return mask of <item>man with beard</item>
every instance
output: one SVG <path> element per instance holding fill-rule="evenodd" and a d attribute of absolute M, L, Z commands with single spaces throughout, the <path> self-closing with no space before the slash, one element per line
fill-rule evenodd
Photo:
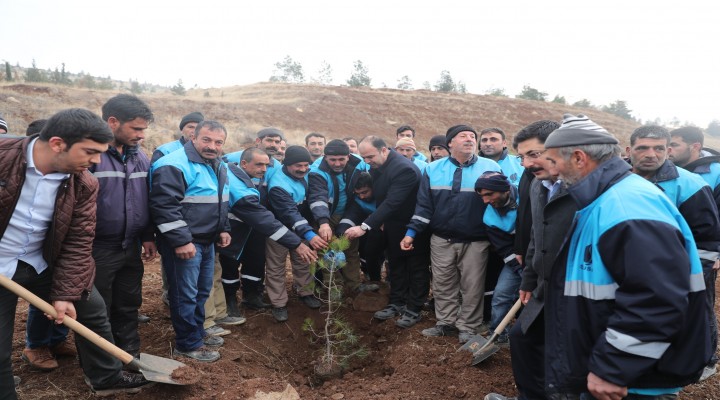
<path fill-rule="evenodd" d="M 307 199 L 308 173 L 310 168 L 311 156 L 307 149 L 300 146 L 288 146 L 282 169 L 268 181 L 268 194 L 270 207 L 277 219 L 283 223 L 285 227 L 304 239 L 315 251 L 327 247 L 327 242 L 313 230 L 308 221 L 312 218 Z M 284 322 L 288 320 L 288 312 L 287 308 L 288 294 L 285 286 L 286 276 L 286 260 L 289 252 L 288 248 L 269 238 L 266 242 L 266 281 L 268 295 L 272 304 L 272 316 L 279 322 Z M 291 261 L 294 285 L 297 289 L 301 300 L 308 308 L 315 309 L 320 308 L 321 303 L 313 294 L 310 284 L 313 278 L 310 273 L 308 258 L 295 252 L 291 253 Z"/>
<path fill-rule="evenodd" d="M 518 157 L 508 153 L 506 138 L 504 131 L 496 127 L 483 129 L 480 133 L 479 144 L 480 156 L 490 159 L 498 163 L 501 167 L 503 172 L 508 178 L 513 185 L 518 186 L 518 184 L 523 172 L 523 168 Z"/>
<path fill-rule="evenodd" d="M 314 220 L 318 227 L 317 232 L 326 242 L 330 242 L 353 196 L 351 183 L 357 174 L 367 169 L 367 165 L 358 158 L 350 153 L 349 147 L 343 140 L 333 139 L 325 147 L 325 155 L 317 162 L 312 165 L 308 178 L 308 200 Z M 379 289 L 378 285 L 361 283 L 360 274 L 360 260 L 358 252 L 359 240 L 350 240 L 350 246 L 345 252 L 347 263 L 340 271 L 338 284 L 342 284 L 347 294 Z"/>
<path fill-rule="evenodd" d="M 720 223 L 718 222 L 717 209 L 712 190 L 700 174 L 695 174 L 685 169 L 676 167 L 668 158 L 668 148 L 671 142 L 671 135 L 664 127 L 650 125 L 638 128 L 632 133 L 627 153 L 630 157 L 634 172 L 659 186 L 676 206 L 690 226 L 700 254 L 705 282 L 709 315 L 708 323 L 711 327 L 713 336 L 713 349 L 717 349 L 717 321 L 714 314 L 716 270 L 719 264 L 720 252 Z M 713 354 L 713 358 L 705 368 L 700 380 L 704 380 L 716 373 L 717 356 Z M 683 154 L 678 154 L 677 161 L 686 162 Z M 677 134 L 676 145 L 684 141 Z M 712 157 L 704 157 L 699 160 L 710 159 Z"/>
<path fill-rule="evenodd" d="M 418 236 L 419 244 L 417 250 L 411 249 L 404 251 L 399 246 L 415 206 L 420 175 L 418 168 L 409 160 L 389 149 L 384 140 L 375 136 L 367 136 L 359 143 L 359 151 L 364 160 L 371 168 L 370 173 L 373 179 L 372 193 L 377 208 L 361 221 L 355 221 L 353 226 L 345 230 L 345 235 L 351 239 L 361 237 L 369 232 L 381 235 L 387 248 L 388 272 L 388 280 L 390 284 L 390 297 L 388 307 L 373 314 L 375 319 L 387 320 L 400 316 L 395 325 L 402 328 L 409 328 L 421 320 L 421 310 L 429 290 L 429 272 L 427 266 L 428 252 L 427 235 Z"/>
<path fill-rule="evenodd" d="M 102 297 L 93 286 L 95 271 L 92 249 L 95 225 L 98 182 L 87 170 L 89 166 L 100 163 L 100 155 L 107 150 L 114 137 L 104 120 L 90 111 L 79 109 L 68 109 L 51 116 L 39 135 L 25 138 L 9 138 L 0 140 L 0 180 L 4 183 L 0 192 L 0 203 L 13 206 L 0 207 L 0 273 L 52 304 L 57 313 L 56 323 L 61 324 L 66 315 L 74 318 L 101 337 L 111 342 L 113 338 Z M 141 387 L 149 383 L 142 375 L 123 371 L 121 362 L 78 334 L 76 341 L 85 380 L 99 396 L 123 393 L 137 393 Z M 11 369 L 12 341 L 18 296 L 6 289 L 0 288 L 0 393 L 4 399 L 17 399 Z"/>
<path fill-rule="evenodd" d="M 487 234 L 487 228 L 483 221 L 486 205 L 475 192 L 474 184 L 485 171 L 500 171 L 500 166 L 492 160 L 478 157 L 475 153 L 477 146 L 477 133 L 471 126 L 457 125 L 447 129 L 446 142 L 450 150 L 450 156 L 428 165 L 421 180 L 414 214 L 407 226 L 407 232 L 400 244 L 402 250 L 425 247 L 420 243 L 415 243 L 415 237 L 422 233 L 431 233 L 430 244 L 430 256 L 432 272 L 432 286 L 437 322 L 435 326 L 422 331 L 423 336 L 458 336 L 461 343 L 467 342 L 471 336 L 487 330 L 482 326 L 486 270 L 490 245 Z M 462 308 L 456 301 L 462 294 Z"/>
<path fill-rule="evenodd" d="M 431 156 L 429 162 L 435 161 L 445 157 L 449 156 L 449 149 L 448 151 L 445 135 L 437 135 L 432 137 L 429 143 L 429 149 Z"/>
<path fill-rule="evenodd" d="M 146 103 L 132 95 L 120 94 L 107 101 L 102 108 L 102 116 L 115 136 L 107 151 L 101 155 L 102 162 L 89 169 L 98 180 L 100 185 L 97 203 L 97 225 L 92 254 L 96 264 L 95 285 L 105 302 L 116 345 L 137 358 L 140 352 L 140 339 L 138 331 L 138 311 L 142 303 L 142 279 L 144 272 L 144 263 L 153 260 L 157 253 L 149 212 L 147 175 L 150 168 L 150 161 L 138 144 L 145 138 L 145 131 L 155 118 Z"/>
<path fill-rule="evenodd" d="M 550 173 L 559 175 L 579 209 L 561 248 L 557 268 L 553 268 L 549 277 L 545 307 L 546 319 L 545 386 L 547 396 L 561 398 L 590 395 L 599 400 L 627 398 L 673 399 L 682 387 L 696 381 L 711 355 L 709 325 L 687 321 L 707 321 L 707 310 L 699 256 L 689 227 L 675 206 L 655 185 L 630 172 L 630 166 L 619 157 L 620 151 L 615 137 L 583 115 L 565 114 L 561 127 L 552 133 L 545 142 L 545 157 L 549 162 Z"/>
<path fill-rule="evenodd" d="M 516 254 L 525 255 L 520 261 L 524 266 L 519 293 L 522 301 L 525 306 L 518 319 L 509 332 L 511 363 L 516 386 L 519 393 L 517 399 L 539 400 L 545 398 L 545 351 L 544 308 L 546 280 L 550 277 L 550 272 L 556 263 L 556 258 L 565 235 L 570 226 L 577 207 L 558 178 L 549 172 L 549 163 L 543 156 L 545 149 L 544 143 L 549 135 L 561 125 L 557 121 L 541 120 L 530 124 L 519 131 L 514 138 L 514 144 L 525 169 L 519 188 L 520 202 L 516 224 Z M 484 399 L 489 400 L 500 400 L 513 399 L 491 392 Z M 520 232 L 526 232 L 527 240 L 517 244 Z M 523 198 L 527 206 L 523 209 Z M 533 178 L 528 178 L 526 174 L 531 174 Z"/>
<path fill-rule="evenodd" d="M 215 243 L 222 248 L 230 244 L 230 227 L 228 221 L 228 204 L 229 192 L 226 167 L 219 158 L 227 135 L 226 129 L 218 122 L 205 120 L 198 124 L 192 141 L 185 144 L 183 148 L 160 159 L 151 166 L 151 189 L 149 199 L 152 218 L 160 233 L 159 242 L 163 268 L 168 276 L 171 319 L 175 333 L 175 345 L 174 354 L 191 358 L 203 362 L 213 362 L 220 358 L 220 353 L 205 346 L 219 346 L 223 344 L 222 338 L 206 334 L 203 325 L 205 318 L 204 306 L 212 288 L 215 252 Z"/>

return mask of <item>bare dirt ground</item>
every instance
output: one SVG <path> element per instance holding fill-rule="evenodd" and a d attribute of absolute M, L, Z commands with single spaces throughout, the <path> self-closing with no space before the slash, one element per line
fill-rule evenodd
<path fill-rule="evenodd" d="M 283 392 L 290 384 L 302 399 L 375 399 L 381 400 L 402 399 L 481 399 L 489 392 L 515 394 L 508 349 L 504 348 L 477 367 L 470 367 L 471 352 L 458 352 L 457 338 L 427 338 L 419 334 L 421 330 L 435 324 L 434 315 L 427 315 L 417 326 L 404 330 L 396 327 L 392 321 L 380 322 L 372 319 L 372 312 L 356 311 L 348 303 L 341 313 L 361 337 L 360 342 L 371 352 L 366 358 L 353 360 L 342 378 L 322 383 L 313 378 L 313 368 L 322 349 L 300 328 L 304 319 L 309 317 L 319 322 L 322 317 L 318 311 L 308 309 L 292 296 L 288 305 L 290 318 L 286 323 L 277 323 L 269 312 L 246 311 L 247 323 L 229 328 L 233 333 L 225 337 L 225 345 L 219 350 L 223 358 L 212 364 L 194 362 L 183 358 L 178 359 L 196 369 L 203 376 L 197 384 L 186 386 L 156 384 L 135 395 L 119 395 L 119 399 L 250 399 L 258 393 Z M 14 373 L 23 379 L 18 392 L 21 399 L 85 399 L 94 397 L 83 381 L 81 370 L 76 359 L 59 359 L 61 368 L 51 372 L 34 371 L 19 358 L 23 347 L 27 304 L 23 300 L 18 307 L 13 345 L 13 359 Z M 144 302 L 141 311 L 152 318 L 150 323 L 141 325 L 142 352 L 170 358 L 174 335 L 165 305 L 160 301 L 161 282 L 159 263 L 147 264 L 143 288 Z M 690 386 L 681 394 L 681 399 L 720 399 L 719 377 L 715 376 L 703 383 Z"/>

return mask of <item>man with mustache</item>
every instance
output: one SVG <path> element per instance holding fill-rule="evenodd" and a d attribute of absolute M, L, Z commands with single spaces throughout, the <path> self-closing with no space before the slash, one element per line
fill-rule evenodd
<path fill-rule="evenodd" d="M 484 129 L 480 132 L 479 147 L 481 157 L 488 158 L 498 163 L 501 167 L 504 173 L 513 185 L 517 186 L 523 172 L 523 168 L 518 157 L 508 153 L 507 146 L 506 135 L 502 129 L 494 127 Z"/>
<path fill-rule="evenodd" d="M 450 156 L 428 165 L 421 180 L 414 214 L 407 226 L 407 231 L 399 246 L 404 250 L 413 250 L 416 236 L 423 232 L 432 232 L 430 242 L 433 294 L 435 301 L 436 326 L 423 330 L 421 334 L 432 337 L 437 336 L 459 335 L 460 342 L 464 343 L 477 333 L 482 333 L 483 309 L 486 269 L 490 244 L 488 240 L 487 228 L 482 219 L 487 206 L 475 192 L 475 181 L 486 171 L 500 171 L 500 166 L 494 161 L 476 156 L 477 133 L 471 126 L 457 125 L 447 129 L 446 142 L 450 150 Z M 461 308 L 457 301 L 461 293 L 463 300 Z"/>
<path fill-rule="evenodd" d="M 266 263 L 265 241 L 268 237 L 254 228 L 250 233 L 240 259 L 232 263 L 227 257 L 222 257 L 223 263 L 223 287 L 227 303 L 231 304 L 236 299 L 238 290 L 242 289 L 242 306 L 254 310 L 263 310 L 269 308 L 270 304 L 266 303 L 263 298 Z M 254 177 L 253 181 L 259 192 L 260 204 L 264 207 L 268 208 L 267 185 L 271 177 L 282 169 L 282 163 L 277 157 L 281 153 L 284 160 L 285 150 L 282 144 L 286 143 L 283 132 L 276 128 L 268 127 L 257 132 L 255 147 L 263 151 L 271 157 L 263 177 Z M 230 153 L 223 157 L 227 163 L 236 163 L 241 167 L 244 150 Z M 242 273 L 238 279 L 237 275 L 237 261 L 242 264 Z M 232 310 L 232 316 L 236 310 Z"/>
<path fill-rule="evenodd" d="M 149 199 L 152 219 L 160 233 L 159 244 L 163 268 L 168 276 L 171 319 L 175 333 L 175 345 L 174 354 L 191 358 L 203 362 L 213 362 L 220 358 L 220 353 L 205 346 L 220 346 L 224 341 L 218 336 L 207 336 L 203 326 L 205 315 L 204 305 L 212 288 L 215 252 L 214 244 L 225 248 L 230 242 L 228 212 L 229 189 L 227 183 L 227 171 L 223 162 L 219 159 L 227 134 L 225 127 L 218 122 L 205 120 L 198 124 L 192 141 L 185 144 L 183 148 L 160 159 L 151 166 L 151 189 Z"/>
<path fill-rule="evenodd" d="M 94 332 L 112 343 L 113 337 L 102 298 L 94 288 L 95 264 L 92 257 L 93 238 L 95 233 L 96 201 L 98 182 L 87 170 L 89 166 L 100 163 L 102 153 L 106 151 L 114 136 L 108 126 L 100 117 L 85 109 L 68 109 L 51 116 L 40 134 L 25 138 L 9 138 L 0 140 L 0 179 L 2 186 L 0 193 L 0 261 L 0 273 L 52 304 L 58 315 L 55 323 L 61 323 L 66 315 L 74 318 Z M 136 393 L 143 386 L 149 383 L 142 375 L 123 371 L 121 362 L 110 354 L 78 335 L 76 340 L 85 379 L 95 393 L 101 396 L 125 392 Z M 0 288 L 0 395 L 5 399 L 17 399 L 11 371 L 12 337 L 18 296 L 6 289 Z"/>

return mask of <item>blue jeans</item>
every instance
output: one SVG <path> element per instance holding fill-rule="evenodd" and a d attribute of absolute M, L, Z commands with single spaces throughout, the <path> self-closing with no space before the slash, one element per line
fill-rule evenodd
<path fill-rule="evenodd" d="M 46 317 L 43 312 L 32 305 L 29 305 L 26 329 L 26 346 L 31 349 L 35 349 L 40 347 L 47 346 L 51 347 L 66 341 L 69 330 L 65 325 L 58 325 Z"/>
<path fill-rule="evenodd" d="M 495 329 L 510 310 L 519 295 L 518 291 L 521 281 L 521 276 L 518 272 L 514 272 L 512 267 L 505 265 L 501 271 L 493 293 L 490 329 L 491 331 Z M 507 334 L 507 326 L 503 332 Z"/>
<path fill-rule="evenodd" d="M 185 260 L 176 257 L 174 248 L 164 240 L 161 239 L 160 248 L 163 269 L 166 273 L 169 288 L 168 293 L 172 323 L 175 333 L 175 340 L 176 348 L 181 351 L 191 351 L 203 346 L 203 338 L 205 334 L 203 326 L 205 315 L 204 306 L 213 284 L 214 260 L 215 252 L 213 243 L 205 244 L 194 244 L 197 252 L 193 258 Z"/>

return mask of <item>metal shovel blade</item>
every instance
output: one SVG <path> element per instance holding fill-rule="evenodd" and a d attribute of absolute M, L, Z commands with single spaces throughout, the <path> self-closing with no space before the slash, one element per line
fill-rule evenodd
<path fill-rule="evenodd" d="M 476 351 L 486 345 L 488 341 L 483 336 L 479 335 L 473 335 L 464 345 L 460 347 L 457 351 L 466 350 L 474 353 Z"/>
<path fill-rule="evenodd" d="M 498 352 L 500 348 L 492 342 L 482 347 L 473 354 L 473 360 L 471 364 L 473 366 L 477 365 L 494 354 Z"/>
<path fill-rule="evenodd" d="M 193 374 L 193 377 L 188 376 L 189 380 L 177 381 L 172 378 L 173 373 L 176 369 L 187 366 L 179 361 L 144 353 L 141 353 L 139 360 L 135 359 L 128 364 L 128 366 L 137 368 L 147 380 L 155 382 L 178 385 L 186 385 L 195 383 L 200 379 L 200 374 Z"/>

